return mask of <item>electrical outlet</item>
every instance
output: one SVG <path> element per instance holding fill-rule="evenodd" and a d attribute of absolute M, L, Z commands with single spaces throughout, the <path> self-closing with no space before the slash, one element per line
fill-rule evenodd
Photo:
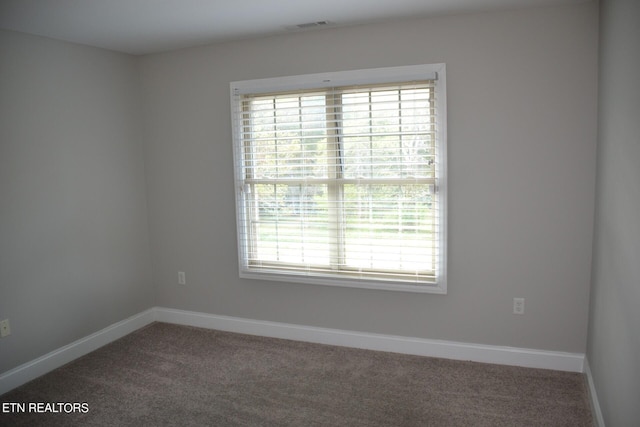
<path fill-rule="evenodd" d="M 178 284 L 181 285 L 186 285 L 186 277 L 185 272 L 178 272 Z"/>
<path fill-rule="evenodd" d="M 5 337 L 11 334 L 10 328 L 9 319 L 5 319 L 5 320 L 0 321 L 0 337 Z"/>
<path fill-rule="evenodd" d="M 513 314 L 517 314 L 521 315 L 524 314 L 525 303 L 525 299 L 523 298 L 513 298 Z"/>

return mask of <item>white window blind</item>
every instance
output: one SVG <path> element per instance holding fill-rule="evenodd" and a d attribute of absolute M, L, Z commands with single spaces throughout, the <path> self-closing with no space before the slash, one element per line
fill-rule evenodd
<path fill-rule="evenodd" d="M 434 291 L 443 291 L 444 242 L 443 151 L 438 82 L 435 78 L 398 82 L 268 91 L 232 91 L 237 190 L 238 234 L 241 276 L 246 277 L 317 282 L 326 284 Z"/>

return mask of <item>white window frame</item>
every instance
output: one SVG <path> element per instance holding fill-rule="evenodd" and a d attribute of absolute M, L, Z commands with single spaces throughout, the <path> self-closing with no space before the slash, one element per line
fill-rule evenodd
<path fill-rule="evenodd" d="M 426 293 L 447 294 L 447 169 L 446 66 L 441 64 L 432 64 L 345 71 L 240 81 L 230 83 L 232 119 L 232 128 L 234 143 L 234 168 L 235 172 L 239 273 L 242 278 L 360 288 Z M 278 271 L 252 271 L 248 264 L 247 245 L 243 241 L 244 237 L 241 231 L 247 222 L 243 191 L 244 170 L 243 165 L 243 144 L 241 130 L 240 110 L 242 109 L 241 96 L 247 94 L 256 94 L 370 84 L 396 83 L 422 80 L 435 79 L 436 127 L 437 160 L 439 165 L 436 177 L 439 207 L 438 261 L 435 283 L 410 283 L 343 277 L 326 277 L 310 275 L 303 272 L 297 273 L 285 273 Z"/>

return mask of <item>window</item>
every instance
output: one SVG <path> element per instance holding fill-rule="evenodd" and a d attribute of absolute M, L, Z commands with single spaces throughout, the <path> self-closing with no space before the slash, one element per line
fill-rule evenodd
<path fill-rule="evenodd" d="M 446 147 L 445 64 L 439 64 L 319 74 L 237 82 L 231 83 L 240 277 L 420 292 L 446 293 L 445 266 L 446 220 Z"/>

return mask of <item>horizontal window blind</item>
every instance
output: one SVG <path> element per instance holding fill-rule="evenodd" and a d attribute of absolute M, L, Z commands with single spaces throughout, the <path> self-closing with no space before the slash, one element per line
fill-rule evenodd
<path fill-rule="evenodd" d="M 402 83 L 364 85 L 257 94 L 236 94 L 234 114 L 236 150 L 238 229 L 242 273 L 288 275 L 421 285 L 436 284 L 441 258 L 439 175 L 440 163 L 436 103 L 435 79 Z"/>

